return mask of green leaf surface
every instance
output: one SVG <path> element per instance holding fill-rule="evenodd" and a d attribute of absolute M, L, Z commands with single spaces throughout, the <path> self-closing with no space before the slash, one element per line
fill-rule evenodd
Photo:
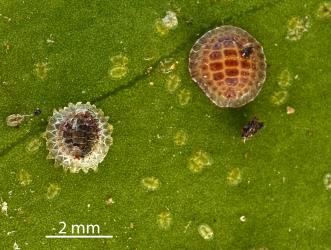
<path fill-rule="evenodd" d="M 0 249 L 11 249 L 17 244 L 20 249 L 331 249 L 331 175 L 330 110 L 330 64 L 331 2 L 318 0 L 303 1 L 295 0 L 241 0 L 129 1 L 125 0 L 71 1 L 58 0 L 34 1 L 2 0 L 0 6 L 0 114 Z M 237 26 L 249 31 L 263 46 L 268 64 L 266 81 L 260 94 L 254 101 L 239 109 L 222 109 L 213 104 L 192 80 L 188 71 L 188 54 L 195 41 L 208 30 L 224 24 Z M 95 172 L 72 174 L 54 166 L 54 161 L 46 159 L 47 152 L 43 135 L 52 112 L 71 103 L 90 101 L 105 112 L 114 128 L 113 143 L 107 156 Z M 45 235 L 57 235 L 62 227 L 60 221 L 66 222 L 68 235 L 72 224 L 99 224 L 102 235 L 113 235 L 114 239 L 46 239 Z M 241 138 L 241 129 L 254 115 L 264 122 L 265 128 L 244 144 Z M 163 36 L 156 30 L 155 23 L 164 17 L 169 10 L 174 11 L 178 19 L 178 26 Z M 6 117 L 12 114 L 31 114 L 38 106 L 42 111 L 41 116 L 29 117 L 18 127 L 7 127 Z M 110 73 L 114 66 L 113 58 L 118 55 L 127 57 L 127 74 L 115 80 Z M 205 223 L 214 232 L 211 240 L 197 229 Z M 168 74 L 162 72 L 163 62 L 171 60 L 172 72 Z M 198 172 L 192 171 L 192 166 L 200 160 L 204 168 Z M 175 76 L 179 84 L 170 86 L 166 83 Z M 295 108 L 294 114 L 287 114 L 286 106 Z M 287 98 L 280 101 L 280 96 L 285 94 Z"/>

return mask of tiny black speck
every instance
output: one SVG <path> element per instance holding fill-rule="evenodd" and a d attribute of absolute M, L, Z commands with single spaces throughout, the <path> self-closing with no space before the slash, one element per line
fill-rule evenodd
<path fill-rule="evenodd" d="M 41 113 L 42 112 L 40 108 L 37 108 L 34 112 L 33 114 L 36 116 L 39 116 Z"/>
<path fill-rule="evenodd" d="M 242 56 L 247 59 L 247 58 L 251 57 L 250 56 L 253 52 L 253 47 L 246 47 L 244 48 L 243 48 L 241 52 L 242 52 Z"/>

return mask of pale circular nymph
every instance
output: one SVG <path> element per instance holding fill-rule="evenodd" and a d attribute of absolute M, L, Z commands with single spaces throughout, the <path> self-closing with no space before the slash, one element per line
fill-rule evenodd
<path fill-rule="evenodd" d="M 73 173 L 77 173 L 81 170 L 86 173 L 91 169 L 96 170 L 98 166 L 98 164 L 102 162 L 106 155 L 112 142 L 112 126 L 108 122 L 109 117 L 104 116 L 103 110 L 97 109 L 95 105 L 91 105 L 88 101 L 86 104 L 79 102 L 76 104 L 69 103 L 68 107 L 62 108 L 64 109 L 54 110 L 53 115 L 50 119 L 46 131 L 46 145 L 49 151 L 48 159 L 55 159 L 55 163 L 63 166 L 65 170 L 68 170 Z"/>
<path fill-rule="evenodd" d="M 189 70 L 193 80 L 198 83 L 200 87 L 210 99 L 212 102 L 221 107 L 241 107 L 254 99 L 258 94 L 261 89 L 266 77 L 266 64 L 263 49 L 259 42 L 247 32 L 240 28 L 227 25 L 210 30 L 197 40 L 190 51 L 189 60 Z"/>

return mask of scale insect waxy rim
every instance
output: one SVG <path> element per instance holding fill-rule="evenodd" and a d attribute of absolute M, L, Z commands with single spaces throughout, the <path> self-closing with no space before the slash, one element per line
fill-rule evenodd
<path fill-rule="evenodd" d="M 108 122 L 109 117 L 105 116 L 102 110 L 97 109 L 95 105 L 91 105 L 88 101 L 86 104 L 79 102 L 75 104 L 69 103 L 68 106 L 58 110 L 54 110 L 53 115 L 50 119 L 46 131 L 46 144 L 48 151 L 49 149 L 48 159 L 54 159 L 56 165 L 62 165 L 65 170 L 68 170 L 73 173 L 77 173 L 81 170 L 86 173 L 91 169 L 96 170 L 99 163 L 101 163 L 105 157 L 112 143 L 112 139 L 111 135 L 112 131 L 112 127 Z"/>

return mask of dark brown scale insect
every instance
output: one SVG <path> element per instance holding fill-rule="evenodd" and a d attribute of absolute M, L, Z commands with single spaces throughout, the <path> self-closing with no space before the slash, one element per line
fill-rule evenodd
<path fill-rule="evenodd" d="M 86 155 L 90 153 L 95 142 L 98 138 L 99 128 L 96 120 L 92 117 L 90 112 L 86 112 L 84 113 L 77 113 L 71 120 L 67 121 L 60 125 L 60 130 L 62 130 L 63 134 L 64 141 L 68 149 L 73 151 L 76 158 L 84 157 Z"/>
<path fill-rule="evenodd" d="M 86 173 L 91 169 L 96 170 L 98 166 L 104 159 L 112 142 L 111 134 L 112 132 L 112 125 L 107 122 L 110 117 L 104 116 L 103 110 L 97 109 L 95 105 L 91 105 L 88 101 L 86 104 L 79 102 L 75 104 L 69 103 L 68 107 L 53 111 L 53 116 L 49 118 L 49 120 L 45 135 L 46 139 L 46 145 L 49 151 L 47 158 L 50 159 L 54 159 L 56 165 L 62 165 L 66 171 L 67 170 L 73 173 L 77 173 L 81 170 Z"/>
<path fill-rule="evenodd" d="M 259 122 L 258 119 L 259 118 L 254 117 L 253 119 L 242 128 L 242 135 L 241 135 L 244 142 L 248 139 L 250 138 L 255 134 L 261 129 L 265 127 L 264 126 L 263 122 Z"/>

